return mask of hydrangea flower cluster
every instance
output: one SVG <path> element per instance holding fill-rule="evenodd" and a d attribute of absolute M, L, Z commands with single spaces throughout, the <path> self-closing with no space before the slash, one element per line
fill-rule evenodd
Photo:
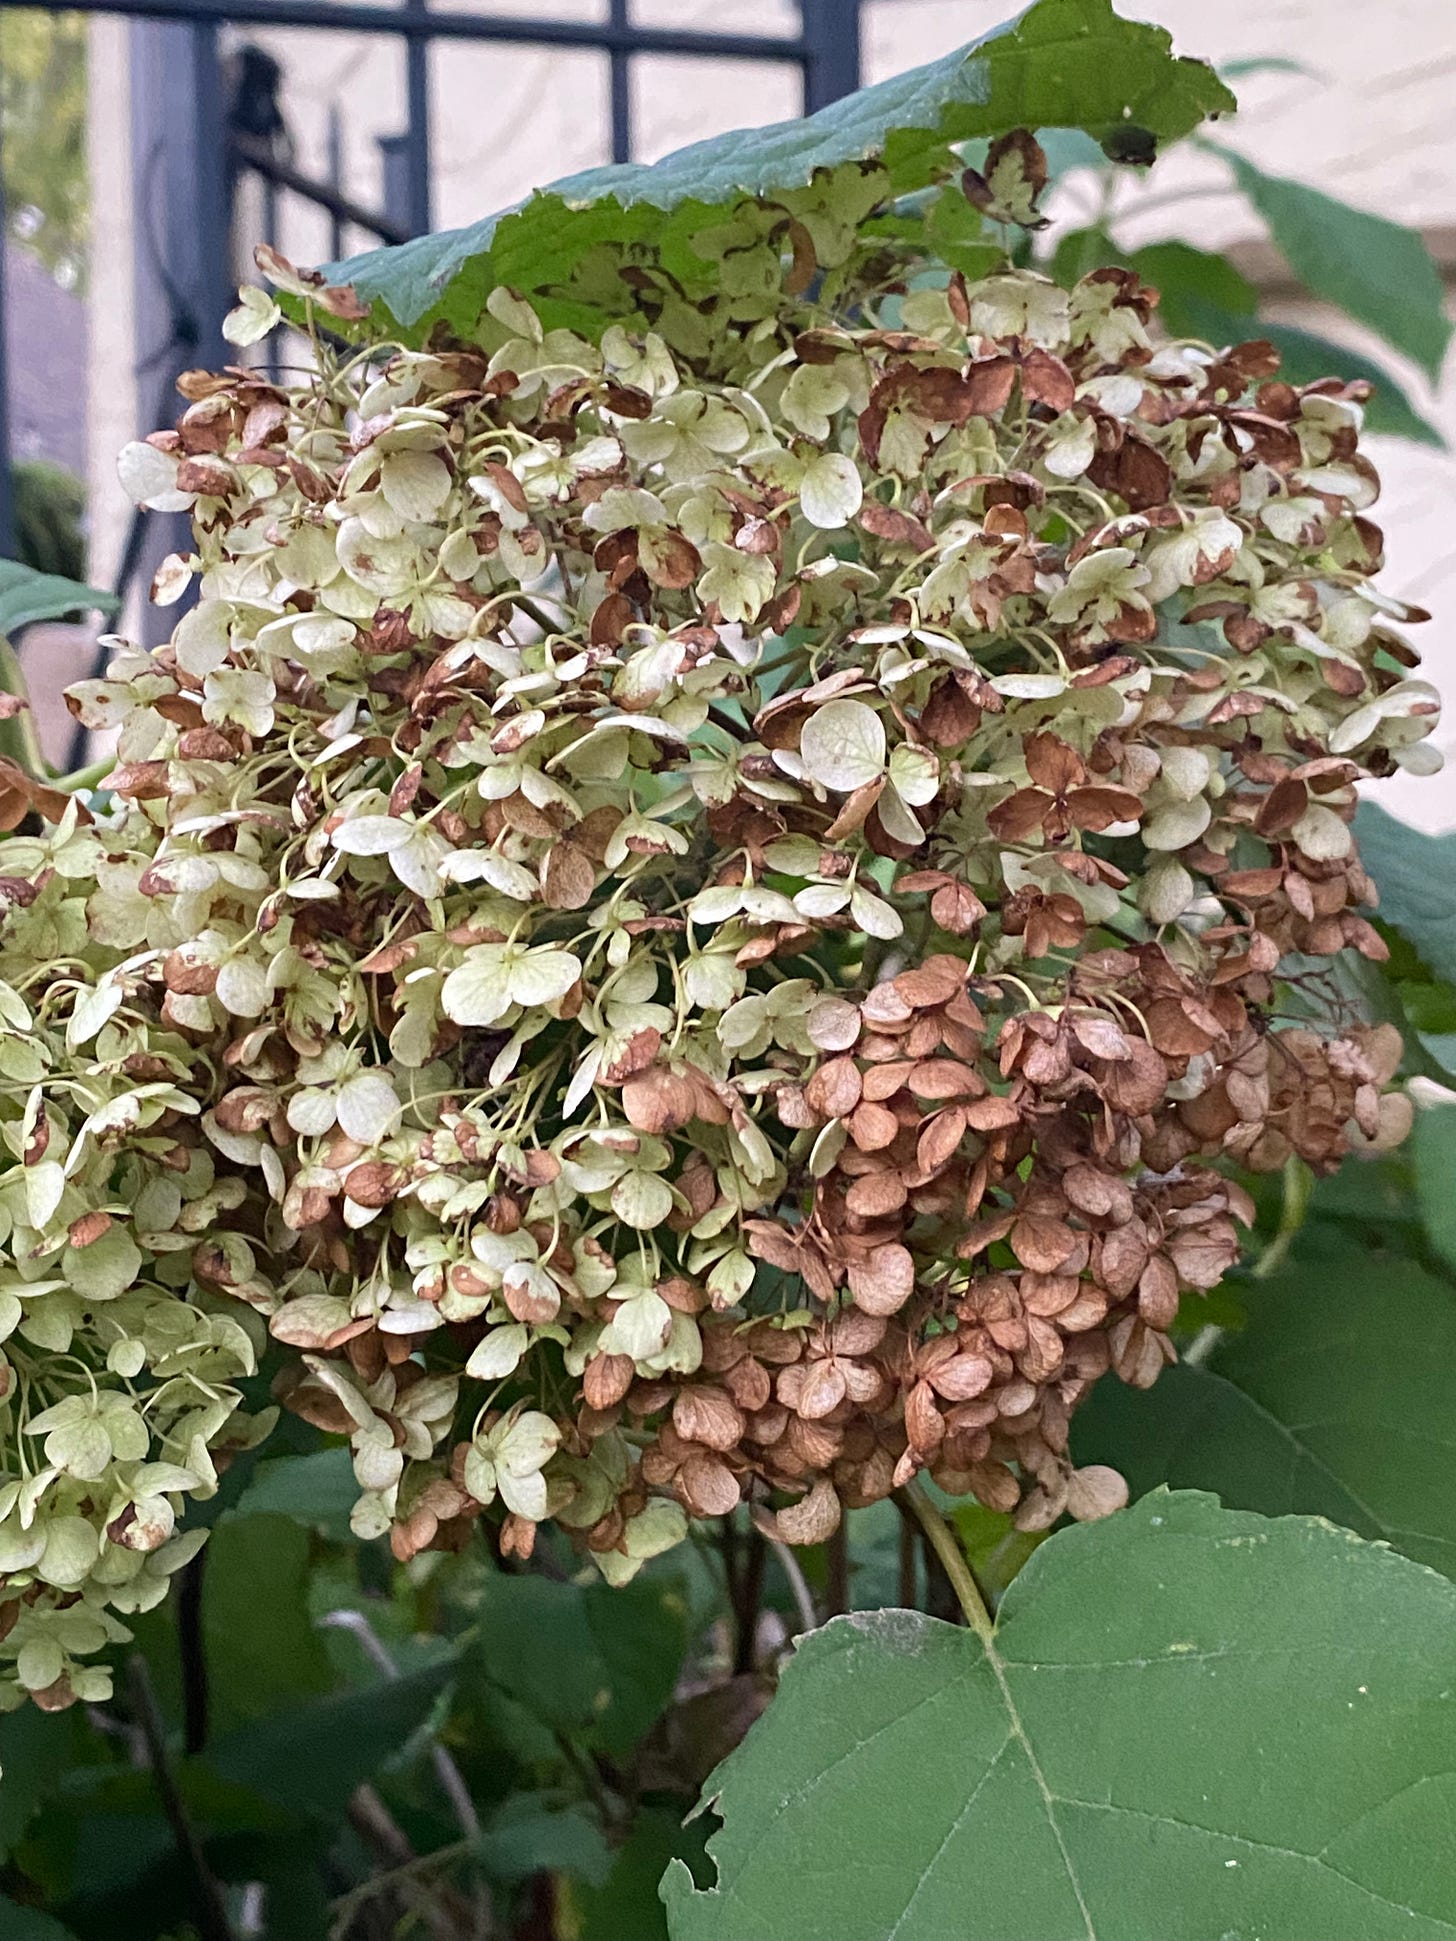
<path fill-rule="evenodd" d="M 225 1451 L 261 1434 L 234 1385 L 269 1343 L 286 1352 L 278 1398 L 353 1447 L 361 1537 L 388 1534 L 398 1556 L 462 1543 L 481 1514 L 517 1555 L 553 1517 L 613 1581 L 747 1497 L 788 1542 L 812 1542 L 919 1472 L 1036 1526 L 1117 1506 L 1119 1478 L 1068 1458 L 1069 1416 L 1101 1374 L 1152 1383 L 1184 1297 L 1212 1288 L 1235 1260 L 1249 1200 L 1231 1174 L 1399 1137 L 1398 1040 L 1347 1011 L 1328 961 L 1383 953 L 1350 830 L 1356 779 L 1427 762 L 1436 701 L 1368 578 L 1381 563 L 1358 385 L 1283 383 L 1270 347 L 1161 340 L 1154 291 L 1114 268 L 1064 289 L 1030 268 L 931 275 L 913 224 L 866 225 L 886 178 L 858 165 L 773 202 L 748 201 L 693 242 L 721 270 L 716 298 L 693 303 L 653 249 L 604 246 L 553 292 L 494 290 L 473 339 L 350 348 L 320 332 L 317 375 L 287 387 L 252 369 L 188 376 L 181 420 L 123 456 L 137 498 L 194 515 L 196 553 L 162 569 L 158 598 L 201 593 L 159 652 L 127 648 L 72 700 L 87 727 L 120 735 L 108 796 L 8 839 L 0 866 L 6 1253 L 0 1315 L 11 1358 L 0 1430 L 0 1632 L 18 1684 L 52 1705 L 95 1694 L 105 1674 L 78 1665 L 189 1551 L 173 1520 Z M 1034 208 L 1035 145 L 1022 135 L 994 150 L 979 193 Z M 270 258 L 276 279 L 344 326 L 359 306 Z M 240 341 L 275 317 L 256 293 L 234 315 Z"/>

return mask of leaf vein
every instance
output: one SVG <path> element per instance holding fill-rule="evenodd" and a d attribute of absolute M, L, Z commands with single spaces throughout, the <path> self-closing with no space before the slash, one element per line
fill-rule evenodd
<path fill-rule="evenodd" d="M 901 1932 L 922 1889 L 927 1883 L 952 1840 L 964 1824 L 981 1792 L 990 1780 L 1007 1748 L 1013 1743 L 1014 1734 L 1010 1732 L 1003 1741 L 933 1853 L 920 1872 L 915 1886 L 902 1912 L 885 1937 L 885 1941 L 893 1941 Z"/>
<path fill-rule="evenodd" d="M 1314 1854 L 1210 1827 L 1172 1815 L 1158 1814 L 1112 1801 L 1100 1802 L 1057 1795 L 1057 1803 L 1090 1811 L 1125 1815 L 1155 1824 L 1173 1827 L 1283 1858 L 1302 1861 L 1339 1880 L 1377 1904 L 1397 1913 L 1433 1922 L 1440 1932 L 1456 1936 L 1456 1926 L 1440 1917 L 1392 1900 L 1331 1864 L 1318 1853 Z"/>

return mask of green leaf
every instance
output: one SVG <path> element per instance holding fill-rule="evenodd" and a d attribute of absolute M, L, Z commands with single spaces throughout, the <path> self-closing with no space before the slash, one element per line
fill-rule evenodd
<path fill-rule="evenodd" d="M 1421 1112 L 1416 1119 L 1413 1141 L 1416 1186 L 1425 1230 L 1433 1248 L 1445 1264 L 1456 1271 L 1456 1107 L 1442 1106 Z"/>
<path fill-rule="evenodd" d="M 114 1764 L 77 1766 L 34 1825 L 19 1855 L 20 1865 L 46 1894 L 47 1903 L 76 1925 L 88 1941 L 168 1934 L 185 1919 L 190 1897 L 188 1877 L 178 1864 L 176 1840 L 161 1804 L 154 1773 Z M 216 1852 L 223 1842 L 252 1838 L 274 1847 L 290 1835 L 290 1821 L 276 1808 L 245 1789 L 223 1784 L 195 1759 L 177 1764 L 176 1777 L 180 1801 L 190 1823 Z"/>
<path fill-rule="evenodd" d="M 475 1856 L 492 1876 L 514 1882 L 544 1870 L 562 1872 L 599 1887 L 611 1872 L 612 1860 L 601 1827 L 589 1809 L 580 1802 L 565 1802 L 547 1795 L 526 1793 L 513 1796 L 487 1823 L 474 1846 Z"/>
<path fill-rule="evenodd" d="M 1402 1069 L 1406 1076 L 1421 1075 L 1446 1085 L 1456 1078 L 1456 988 L 1429 968 L 1412 943 L 1389 923 L 1376 922 L 1390 955 L 1380 967 L 1361 958 L 1358 970 L 1349 965 L 1337 974 L 1371 1022 L 1391 1022 L 1400 1030 L 1404 1047 Z"/>
<path fill-rule="evenodd" d="M 1073 1423 L 1073 1446 L 1078 1463 L 1107 1462 L 1121 1470 L 1137 1495 L 1162 1485 L 1213 1490 L 1232 1506 L 1269 1513 L 1318 1513 L 1367 1537 L 1384 1539 L 1418 1561 L 1456 1577 L 1456 1496 L 1450 1488 L 1449 1426 L 1456 1420 L 1456 1291 L 1406 1257 L 1364 1248 L 1345 1234 L 1317 1230 L 1300 1240 L 1297 1261 L 1265 1284 L 1249 1287 L 1247 1326 L 1218 1342 L 1204 1367 L 1173 1367 L 1144 1395 L 1104 1382 Z"/>
<path fill-rule="evenodd" d="M 1456 1588 L 1436 1574 L 1312 1519 L 1266 1519 L 1222 1509 L 1208 1496 L 1159 1494 L 1106 1521 L 1061 1532 L 1042 1546 L 1007 1592 L 993 1639 L 903 1610 L 840 1619 L 801 1642 L 770 1710 L 709 1784 L 725 1825 L 710 1843 L 719 1885 L 699 1893 L 679 1863 L 662 1883 L 673 1941 L 886 1941 L 1202 1941 L 1238 1935 L 1268 1941 L 1431 1941 L 1456 1934 L 1456 1854 L 1447 1831 L 1456 1793 L 1456 1706 L 1450 1671 Z"/>
<path fill-rule="evenodd" d="M 270 1513 L 286 1516 L 339 1542 L 350 1538 L 349 1515 L 359 1495 L 348 1448 L 340 1447 L 269 1459 L 259 1464 L 237 1505 L 238 1514 L 244 1517 Z"/>
<path fill-rule="evenodd" d="M 671 1697 L 686 1645 L 686 1606 L 673 1579 L 640 1579 L 618 1589 L 557 1583 L 543 1577 L 494 1575 L 484 1582 L 477 1638 L 469 1663 L 492 1684 L 558 1734 L 590 1737 L 619 1758 L 627 1754 Z"/>
<path fill-rule="evenodd" d="M 1425 964 L 1440 975 L 1456 975 L 1456 832 L 1434 837 L 1405 824 L 1372 802 L 1362 801 L 1357 811 L 1354 827 L 1361 858 L 1380 894 L 1379 917 L 1412 943 Z"/>
<path fill-rule="evenodd" d="M 47 1715 L 29 1704 L 18 1711 L 0 1718 L 0 1860 L 19 1843 L 34 1813 L 48 1799 L 67 1770 L 86 1763 L 86 1736 L 75 1711 Z"/>
<path fill-rule="evenodd" d="M 1380 1535 L 1376 1519 L 1365 1514 L 1359 1501 L 1279 1418 L 1207 1366 L 1179 1365 L 1165 1371 L 1151 1391 L 1138 1392 L 1113 1381 L 1101 1384 L 1073 1425 L 1073 1444 L 1078 1462 L 1110 1462 L 1126 1477 L 1135 1498 L 1159 1488 L 1215 1490 L 1231 1508 L 1256 1509 L 1268 1515 L 1316 1514 L 1367 1536 Z"/>
<path fill-rule="evenodd" d="M 1017 1530 L 1011 1515 L 990 1510 L 975 1501 L 964 1501 L 945 1505 L 972 1567 L 977 1584 L 995 1607 L 999 1603 L 1010 1583 L 1045 1539 L 1045 1532 L 1026 1532 Z"/>
<path fill-rule="evenodd" d="M 1233 318 L 1254 318 L 1259 293 L 1226 257 L 1179 241 L 1168 241 L 1136 250 L 1126 260 L 1144 281 L 1155 286 L 1161 293 L 1159 313 L 1168 330 L 1176 335 L 1203 336 L 1202 324 L 1209 304 Z M 1119 261 L 1115 251 L 1105 261 Z M 1227 334 L 1235 337 L 1241 333 L 1236 329 Z"/>
<path fill-rule="evenodd" d="M 1069 288 L 1092 271 L 1120 260 L 1118 247 L 1106 230 L 1097 225 L 1065 232 L 1058 240 L 1055 250 L 1044 266 L 1056 282 L 1064 287 Z"/>
<path fill-rule="evenodd" d="M 394 1680 L 291 1707 L 225 1735 L 204 1755 L 207 1768 L 220 1779 L 248 1788 L 266 1800 L 299 1813 L 326 1816 L 340 1812 L 353 1789 L 404 1750 L 413 1734 L 422 1726 L 455 1670 L 454 1659 L 444 1659 Z"/>
<path fill-rule="evenodd" d="M 603 1884 L 578 1891 L 573 1898 L 580 1922 L 579 1941 L 667 1941 L 666 1917 L 656 1887 L 670 1861 L 680 1859 L 695 1867 L 701 1864 L 707 1828 L 700 1823 L 683 1826 L 678 1813 L 647 1807 L 637 1813 L 626 1841 L 615 1853 L 610 1875 Z"/>
<path fill-rule="evenodd" d="M 1077 129 L 1122 147 L 1131 133 L 1149 144 L 1183 137 L 1209 115 L 1232 110 L 1234 98 L 1207 63 L 1174 57 L 1166 30 L 1117 18 L 1109 0 L 1038 0 L 1023 15 L 956 52 L 834 103 L 810 117 L 708 139 L 651 164 L 616 164 L 565 178 L 512 209 L 463 228 L 362 255 L 328 268 L 331 280 L 352 282 L 362 296 L 382 301 L 399 324 L 425 330 L 436 315 L 461 326 L 473 322 L 491 288 L 501 283 L 532 291 L 559 280 L 595 243 L 658 239 L 664 213 L 684 209 L 692 229 L 703 227 L 710 212 L 743 196 L 770 196 L 807 184 L 816 170 L 873 158 L 884 161 L 892 191 L 901 195 L 923 187 L 954 166 L 946 144 L 1000 134 L 1020 125 Z"/>
<path fill-rule="evenodd" d="M 909 234 L 919 233 L 925 243 L 947 267 L 959 270 L 972 281 L 987 275 L 1005 259 L 1002 244 L 988 237 L 981 215 L 966 199 L 957 183 L 949 183 L 931 198 L 922 216 L 892 217 L 891 222 L 904 221 Z"/>
<path fill-rule="evenodd" d="M 235 1511 L 222 1520 L 209 1539 L 203 1578 L 203 1627 L 214 1729 L 220 1733 L 276 1711 L 286 1711 L 331 1687 L 333 1680 L 327 1651 L 311 1617 L 308 1594 L 310 1535 L 298 1523 L 282 1515 L 243 1516 Z"/>
<path fill-rule="evenodd" d="M 1055 180 L 1078 168 L 1105 168 L 1108 163 L 1108 157 L 1098 142 L 1080 129 L 1046 129 L 1039 137 L 1047 161 L 1049 178 Z"/>
<path fill-rule="evenodd" d="M 331 1921 L 329 1883 L 336 1878 L 317 1830 L 306 1824 L 300 1838 L 296 1829 L 293 1839 L 270 1835 L 229 1843 L 230 1877 L 259 1883 L 265 1890 L 268 1921 L 265 1941 L 317 1941 L 329 1932 Z M 189 1941 L 185 1929 L 181 1941 Z"/>
<path fill-rule="evenodd" d="M 0 636 L 10 637 L 28 624 L 96 611 L 111 615 L 120 604 L 114 594 L 70 580 L 44 574 L 17 561 L 0 559 Z"/>
<path fill-rule="evenodd" d="M 4 1941 L 76 1941 L 72 1931 L 41 1911 L 21 1906 L 0 1896 L 0 1934 Z"/>
<path fill-rule="evenodd" d="M 1437 380 L 1452 327 L 1445 317 L 1440 273 L 1418 232 L 1384 218 L 1349 206 L 1302 182 L 1266 174 L 1236 151 L 1209 142 L 1208 147 L 1228 163 L 1240 188 L 1267 224 L 1272 239 L 1296 276 L 1310 289 L 1373 330 Z"/>
<path fill-rule="evenodd" d="M 1377 1156 L 1362 1156 L 1346 1162 L 1337 1172 L 1315 1182 L 1307 1208 L 1308 1227 L 1295 1244 L 1295 1261 L 1302 1264 L 1311 1248 L 1339 1245 L 1346 1234 L 1353 1234 L 1358 1244 L 1366 1250 L 1418 1254 L 1420 1242 L 1420 1224 L 1413 1192 L 1414 1178 L 1409 1146 Z M 1244 1288 L 1252 1292 L 1257 1284 L 1245 1281 Z M 1337 1238 L 1329 1230 L 1336 1226 L 1343 1231 Z"/>

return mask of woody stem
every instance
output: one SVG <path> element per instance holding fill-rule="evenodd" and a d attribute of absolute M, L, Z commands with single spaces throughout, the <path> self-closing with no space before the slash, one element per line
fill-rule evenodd
<path fill-rule="evenodd" d="M 977 1585 L 961 1545 L 954 1531 L 914 1480 L 896 1493 L 915 1516 L 944 1569 L 968 1623 L 989 1647 L 994 1628 L 986 1602 Z"/>

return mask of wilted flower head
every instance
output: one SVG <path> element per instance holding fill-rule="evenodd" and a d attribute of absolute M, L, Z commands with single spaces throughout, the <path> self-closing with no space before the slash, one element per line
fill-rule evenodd
<path fill-rule="evenodd" d="M 690 307 L 650 248 L 606 247 L 549 299 L 496 289 L 470 338 L 318 351 L 318 378 L 286 388 L 260 372 L 188 377 L 179 425 L 128 451 L 123 474 L 146 503 L 192 508 L 196 550 L 161 577 L 200 596 L 155 655 L 129 649 L 71 700 L 85 726 L 120 735 L 105 811 L 50 807 L 6 842 L 0 962 L 10 1173 L 0 1327 L 14 1348 L 0 1507 L 0 1626 L 20 1684 L 55 1704 L 102 1689 L 76 1662 L 154 1595 L 196 1539 L 172 1534 L 185 1497 L 212 1489 L 216 1455 L 255 1435 L 232 1385 L 271 1339 L 286 1405 L 353 1446 L 360 1535 L 391 1533 L 398 1555 L 459 1543 L 482 1513 L 517 1554 L 555 1517 L 613 1581 L 749 1495 L 805 1542 L 921 1470 L 1033 1525 L 1116 1507 L 1117 1479 L 1068 1460 L 1068 1418 L 1102 1373 L 1144 1386 L 1170 1358 L 1174 1316 L 1234 1263 L 1248 1199 L 1218 1163 L 1333 1165 L 1350 1142 L 1398 1135 L 1394 1035 L 1327 1008 L 1295 960 L 1381 951 L 1349 825 L 1359 776 L 1425 766 L 1435 701 L 1367 578 L 1381 563 L 1356 385 L 1284 383 L 1267 344 L 1155 346 L 1156 293 L 1110 268 L 1065 291 L 1028 269 L 916 288 L 917 247 L 855 229 L 888 185 L 858 166 L 699 240 L 724 266 L 718 299 Z M 1030 220 L 1036 145 L 1019 136 L 977 177 L 985 206 Z M 247 297 L 234 330 L 251 337 L 272 313 Z M 592 305 L 600 341 L 562 323 Z"/>

